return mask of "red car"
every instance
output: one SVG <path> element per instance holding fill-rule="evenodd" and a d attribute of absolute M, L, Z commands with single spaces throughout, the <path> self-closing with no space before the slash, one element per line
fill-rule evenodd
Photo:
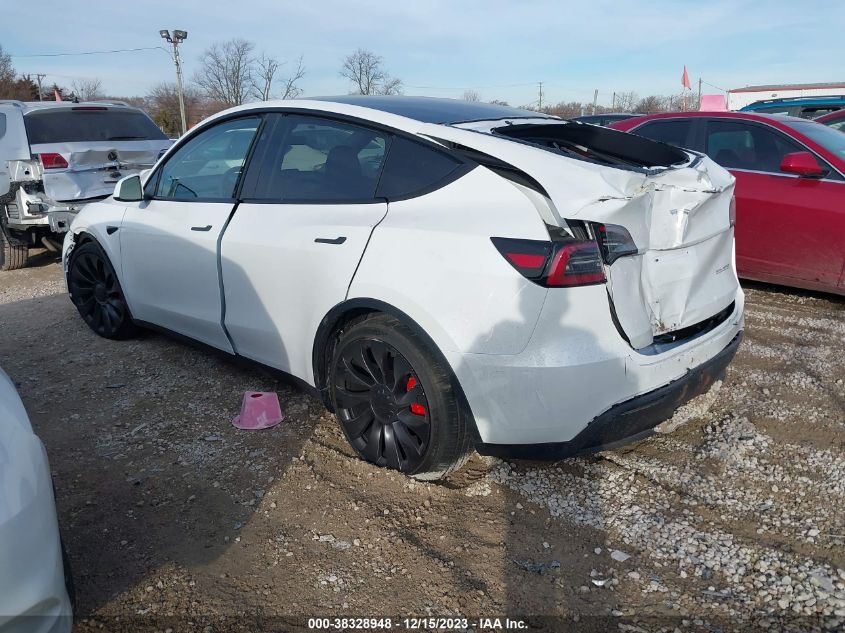
<path fill-rule="evenodd" d="M 737 271 L 740 277 L 845 295 L 845 134 L 814 121 L 793 117 L 742 112 L 682 112 L 650 115 L 612 123 L 610 127 L 707 154 L 736 177 L 736 235 Z"/>
<path fill-rule="evenodd" d="M 845 108 L 816 118 L 814 121 L 821 123 L 837 130 L 845 132 Z"/>

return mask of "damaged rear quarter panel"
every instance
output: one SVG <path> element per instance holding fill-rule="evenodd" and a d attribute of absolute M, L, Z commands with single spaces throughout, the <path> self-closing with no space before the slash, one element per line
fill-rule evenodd
<path fill-rule="evenodd" d="M 735 271 L 732 229 L 729 210 L 735 182 L 732 175 L 704 155 L 689 153 L 689 162 L 679 166 L 629 169 L 599 164 L 558 154 L 540 146 L 515 142 L 486 133 L 446 126 L 428 125 L 421 130 L 426 135 L 462 145 L 501 158 L 538 181 L 549 195 L 551 212 L 558 225 L 566 227 L 568 219 L 621 225 L 628 230 L 639 250 L 638 255 L 620 259 L 608 268 L 608 291 L 615 306 L 619 322 L 635 349 L 650 344 L 653 336 L 692 325 L 717 313 L 729 305 L 740 290 Z"/>

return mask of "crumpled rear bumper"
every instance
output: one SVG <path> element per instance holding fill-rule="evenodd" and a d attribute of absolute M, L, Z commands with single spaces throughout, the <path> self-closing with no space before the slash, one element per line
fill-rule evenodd
<path fill-rule="evenodd" d="M 708 391 L 715 382 L 723 377 L 727 367 L 737 352 L 742 336 L 741 331 L 721 352 L 701 365 L 689 370 L 684 376 L 661 387 L 618 404 L 595 418 L 576 436 L 571 441 L 531 444 L 478 444 L 475 449 L 481 454 L 504 458 L 546 460 L 556 460 L 579 454 L 607 450 L 642 439 L 652 434 L 655 426 L 671 417 L 678 408 L 690 400 Z"/>

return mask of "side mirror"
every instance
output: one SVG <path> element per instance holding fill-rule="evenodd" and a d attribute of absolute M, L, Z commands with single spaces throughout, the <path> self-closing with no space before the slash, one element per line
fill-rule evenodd
<path fill-rule="evenodd" d="M 115 186 L 114 199 L 118 201 L 133 202 L 142 201 L 144 198 L 140 175 L 132 175 L 120 179 Z"/>
<path fill-rule="evenodd" d="M 797 175 L 801 177 L 815 178 L 819 178 L 823 176 L 827 173 L 819 164 L 815 157 L 809 151 L 802 151 L 786 154 L 783 158 L 780 165 L 780 170 L 783 172 Z"/>

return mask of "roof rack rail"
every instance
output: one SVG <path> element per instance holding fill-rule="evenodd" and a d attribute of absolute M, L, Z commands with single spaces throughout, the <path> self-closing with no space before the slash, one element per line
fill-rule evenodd
<path fill-rule="evenodd" d="M 22 101 L 13 99 L 0 99 L 0 103 L 15 105 L 19 107 L 23 108 L 24 104 Z"/>

